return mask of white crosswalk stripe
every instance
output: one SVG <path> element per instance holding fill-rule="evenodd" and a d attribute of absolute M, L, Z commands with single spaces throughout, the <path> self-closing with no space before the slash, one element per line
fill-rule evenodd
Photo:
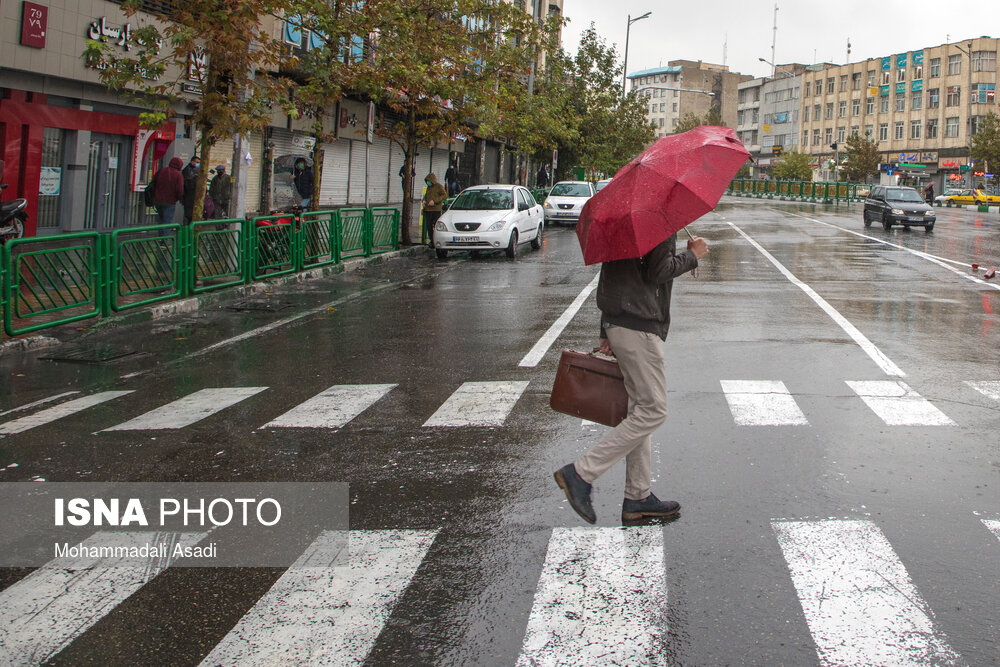
<path fill-rule="evenodd" d="M 54 421 L 74 414 L 86 409 L 131 393 L 131 389 L 120 391 L 105 391 L 68 401 L 0 425 L 0 434 L 16 434 Z"/>
<path fill-rule="evenodd" d="M 422 426 L 428 427 L 500 426 L 501 426 L 528 385 L 527 381 L 500 381 L 496 382 L 466 382 L 453 393 Z"/>
<path fill-rule="evenodd" d="M 380 531 L 349 531 L 345 548 L 344 532 L 330 531 L 323 533 L 200 664 L 207 666 L 222 665 L 360 665 L 371 650 L 396 602 L 408 585 L 434 540 L 437 531 L 384 530 Z"/>
<path fill-rule="evenodd" d="M 267 389 L 267 387 L 231 387 L 229 388 L 209 388 L 203 389 L 139 416 L 129 421 L 110 427 L 105 431 L 179 429 L 195 423 Z"/>
<path fill-rule="evenodd" d="M 822 665 L 902 665 L 957 664 L 960 658 L 934 624 L 932 612 L 916 588 L 892 547 L 879 528 L 869 520 L 824 520 L 820 521 L 773 521 L 772 526 L 786 560 Z"/>
<path fill-rule="evenodd" d="M 756 381 L 722 380 L 721 385 L 734 419 L 738 425 L 758 425 L 769 426 L 792 425 L 808 425 L 808 421 L 783 382 L 779 381 Z"/>
<path fill-rule="evenodd" d="M 845 381 L 851 388 L 869 407 L 880 418 L 889 426 L 952 426 L 957 425 L 952 420 L 903 382 L 896 380 L 882 380 L 878 381 Z"/>
<path fill-rule="evenodd" d="M 1000 540 L 1000 520 L 982 519 L 982 523 Z"/>
<path fill-rule="evenodd" d="M 644 526 L 626 530 L 615 528 L 553 528 L 517 666 L 522 667 L 541 665 L 631 665 L 650 664 L 650 656 L 657 653 L 666 629 L 665 612 L 667 597 L 662 526 Z"/>
<path fill-rule="evenodd" d="M 1000 401 L 1000 381 L 966 381 L 966 384 L 986 396 L 996 401 Z"/>
<path fill-rule="evenodd" d="M 78 391 L 70 391 L 51 396 L 26 404 L 10 409 L 0 413 L 0 417 L 17 412 L 21 412 L 38 406 L 58 400 L 67 396 L 78 394 Z"/>
<path fill-rule="evenodd" d="M 0 665 L 38 665 L 48 660 L 166 568 L 167 563 L 156 560 L 140 563 L 129 561 L 123 563 L 100 559 L 82 558 L 71 562 L 61 559 L 39 569 L 0 592 Z M 135 532 L 101 532 L 82 542 L 82 546 L 140 547 L 150 542 L 153 533 Z M 195 545 L 206 533 L 177 534 L 175 543 L 185 547 Z"/>
<path fill-rule="evenodd" d="M 366 385 L 336 385 L 329 388 L 266 424 L 263 428 L 341 428 L 386 395 L 390 391 L 398 385 L 394 384 L 370 384 Z"/>

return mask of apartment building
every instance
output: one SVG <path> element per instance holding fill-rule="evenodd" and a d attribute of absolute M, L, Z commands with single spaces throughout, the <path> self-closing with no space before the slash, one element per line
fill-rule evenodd
<path fill-rule="evenodd" d="M 843 65 L 825 65 L 822 70 L 803 74 L 799 137 L 802 150 L 817 156 L 818 179 L 833 179 L 829 160 L 835 152 L 829 147 L 835 142 L 841 147 L 850 134 L 859 133 L 876 141 L 882 154 L 885 175 L 914 184 L 934 182 L 938 189 L 949 184 L 971 184 L 975 170 L 969 170 L 969 141 L 986 113 L 997 110 L 996 89 L 998 39 L 981 37 Z"/>
<path fill-rule="evenodd" d="M 732 127 L 736 126 L 738 86 L 741 82 L 752 79 L 752 77 L 729 71 L 728 66 L 685 60 L 674 60 L 663 66 L 634 72 L 627 77 L 630 83 L 629 89 L 637 91 L 646 97 L 648 105 L 647 116 L 654 125 L 658 137 L 665 136 L 673 131 L 682 117 L 689 113 L 703 117 L 712 107 L 719 111 L 725 125 Z"/>

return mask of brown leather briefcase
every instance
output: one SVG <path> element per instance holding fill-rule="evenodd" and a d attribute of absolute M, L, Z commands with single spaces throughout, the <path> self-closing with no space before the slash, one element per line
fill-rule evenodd
<path fill-rule="evenodd" d="M 616 360 L 573 350 L 565 349 L 562 353 L 551 394 L 550 405 L 553 410 L 609 426 L 617 426 L 628 414 L 628 396 L 621 371 Z"/>

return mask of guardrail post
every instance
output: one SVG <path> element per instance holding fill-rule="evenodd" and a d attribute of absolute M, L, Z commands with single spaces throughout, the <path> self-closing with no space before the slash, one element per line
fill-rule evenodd
<path fill-rule="evenodd" d="M 101 317 L 108 317 L 111 313 L 112 287 L 112 277 L 115 273 L 113 265 L 115 258 L 113 239 L 110 233 L 97 235 L 95 244 L 97 271 L 99 309 Z"/>
<path fill-rule="evenodd" d="M 374 225 L 373 212 L 371 208 L 367 208 L 364 213 L 363 224 L 363 236 L 364 256 L 371 256 L 373 247 Z M 421 219 L 421 229 L 424 229 L 422 218 Z"/>

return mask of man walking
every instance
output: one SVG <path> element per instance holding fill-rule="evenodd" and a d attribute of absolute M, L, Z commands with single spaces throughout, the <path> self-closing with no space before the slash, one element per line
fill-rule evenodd
<path fill-rule="evenodd" d="M 168 166 L 157 171 L 153 178 L 153 196 L 154 206 L 158 215 L 160 224 L 173 224 L 177 202 L 183 199 L 185 193 L 184 188 L 184 180 L 181 169 L 183 165 L 181 158 L 175 157 L 170 160 Z"/>
<path fill-rule="evenodd" d="M 652 517 L 671 517 L 679 512 L 680 504 L 670 500 L 661 501 L 651 491 L 651 452 L 650 435 L 666 420 L 666 383 L 662 342 L 666 339 L 670 321 L 669 312 L 672 283 L 674 278 L 697 267 L 699 259 L 709 251 L 704 239 L 695 237 L 688 242 L 686 251 L 676 255 L 676 234 L 667 239 L 641 258 L 618 260 L 602 264 L 596 301 L 601 312 L 600 352 L 617 357 L 630 400 L 628 416 L 584 456 L 555 472 L 556 483 L 564 490 L 572 508 L 588 523 L 597 522 L 591 496 L 593 482 L 622 458 L 626 458 L 626 476 L 622 514 L 623 521 Z"/>

